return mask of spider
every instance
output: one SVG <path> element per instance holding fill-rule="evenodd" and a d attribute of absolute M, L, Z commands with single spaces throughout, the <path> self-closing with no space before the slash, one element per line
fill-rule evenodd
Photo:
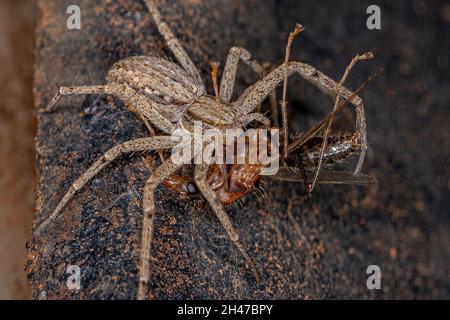
<path fill-rule="evenodd" d="M 112 66 L 108 72 L 105 85 L 62 87 L 42 112 L 52 112 L 56 104 L 62 96 L 87 94 L 106 94 L 113 95 L 124 101 L 129 108 L 137 114 L 150 130 L 151 136 L 127 141 L 111 148 L 76 179 L 51 214 L 42 221 L 34 230 L 34 235 L 38 236 L 51 222 L 55 221 L 69 200 L 98 173 L 120 155 L 124 153 L 171 150 L 179 143 L 171 137 L 174 131 L 194 121 L 201 121 L 208 126 L 222 130 L 226 128 L 243 128 L 253 122 L 258 122 L 265 126 L 270 126 L 270 120 L 261 113 L 253 110 L 284 80 L 286 86 L 287 75 L 297 74 L 331 97 L 351 102 L 356 108 L 356 129 L 361 152 L 354 174 L 360 172 L 367 146 L 364 109 L 363 102 L 357 95 L 308 64 L 292 61 L 286 61 L 266 75 L 261 64 L 254 60 L 248 51 L 241 47 L 232 47 L 229 51 L 219 87 L 215 81 L 215 95 L 208 95 L 203 81 L 198 70 L 168 25 L 162 21 L 159 11 L 153 0 L 144 1 L 156 25 L 166 44 L 179 64 L 154 56 L 132 56 L 119 61 Z M 139 277 L 137 298 L 142 300 L 146 297 L 150 271 L 149 261 L 151 253 L 151 243 L 154 225 L 155 208 L 154 193 L 160 183 L 170 181 L 170 177 L 182 166 L 168 157 L 153 172 L 146 182 L 143 191 L 143 214 L 139 266 Z M 241 253 L 258 280 L 258 272 L 254 263 L 239 240 L 239 235 L 231 223 L 220 197 L 213 188 L 211 180 L 217 170 L 206 164 L 195 164 L 193 181 L 184 188 L 189 193 L 199 192 L 209 204 L 231 240 Z M 249 66 L 261 79 L 246 89 L 236 101 L 231 101 L 239 60 Z M 282 129 L 287 131 L 287 117 L 283 116 Z M 298 141 L 292 143 L 292 150 L 303 143 Z M 332 118 L 327 118 L 323 124 L 327 124 Z M 284 115 L 286 104 L 281 106 Z M 290 151 L 286 148 L 284 156 Z M 335 108 L 334 114 L 341 109 Z"/>

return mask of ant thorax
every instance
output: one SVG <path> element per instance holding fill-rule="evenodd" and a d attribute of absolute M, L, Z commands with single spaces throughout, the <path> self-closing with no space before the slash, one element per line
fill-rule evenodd
<path fill-rule="evenodd" d="M 336 164 L 345 160 L 356 154 L 360 149 L 360 141 L 358 133 L 343 132 L 339 132 L 329 136 L 327 140 L 327 146 L 325 150 L 323 158 L 325 166 Z M 313 137 L 302 146 L 292 155 L 300 155 L 300 160 L 307 170 L 314 171 L 318 165 L 323 139 L 322 137 Z"/>

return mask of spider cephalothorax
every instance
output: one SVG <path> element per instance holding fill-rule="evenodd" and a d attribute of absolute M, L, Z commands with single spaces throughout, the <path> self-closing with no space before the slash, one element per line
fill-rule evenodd
<path fill-rule="evenodd" d="M 154 56 L 129 57 L 115 63 L 108 72 L 106 85 L 95 85 L 71 87 L 62 87 L 43 112 L 51 112 L 61 96 L 76 94 L 111 94 L 121 99 L 129 109 L 135 112 L 148 128 L 150 136 L 124 142 L 110 149 L 87 169 L 71 186 L 50 215 L 34 229 L 34 236 L 38 236 L 63 210 L 68 201 L 93 177 L 120 155 L 125 153 L 157 151 L 161 155 L 162 164 L 152 172 L 143 189 L 143 213 L 137 298 L 142 299 L 147 296 L 147 286 L 150 274 L 149 258 L 153 233 L 155 209 L 154 192 L 161 182 L 167 187 L 177 190 L 186 199 L 194 195 L 201 195 L 209 204 L 230 238 L 242 254 L 257 280 L 259 276 L 255 265 L 239 240 L 239 235 L 232 225 L 224 207 L 252 191 L 260 179 L 263 164 L 222 164 L 194 163 L 193 178 L 175 175 L 184 164 L 165 157 L 180 142 L 171 134 L 180 128 L 191 133 L 193 122 L 202 122 L 205 127 L 222 131 L 229 128 L 242 129 L 252 122 L 256 122 L 258 127 L 269 127 L 271 122 L 261 113 L 254 109 L 284 81 L 285 90 L 288 76 L 296 73 L 337 101 L 333 111 L 319 125 L 289 144 L 286 139 L 282 156 L 278 160 L 287 160 L 290 152 L 302 146 L 313 136 L 331 122 L 332 118 L 344 105 L 337 106 L 339 101 L 353 104 L 356 109 L 356 128 L 360 158 L 354 174 L 360 171 L 367 145 L 366 139 L 364 109 L 361 99 L 354 93 L 325 75 L 311 66 L 300 62 L 288 61 L 288 52 L 285 62 L 266 75 L 262 66 L 254 60 L 246 49 L 238 47 L 231 48 L 223 71 L 220 87 L 215 83 L 215 95 L 207 95 L 205 86 L 199 72 L 167 24 L 162 21 L 158 9 L 152 0 L 144 0 L 162 36 L 179 64 Z M 261 79 L 246 89 L 236 101 L 231 101 L 239 61 L 245 62 Z M 287 132 L 286 102 L 281 107 L 283 114 L 283 131 Z M 327 162 L 327 151 L 335 145 L 330 140 L 330 145 L 323 153 Z M 292 33 L 288 45 L 288 50 L 293 37 Z M 295 181 L 297 176 L 289 178 Z M 295 34 L 300 30 L 298 25 Z"/>

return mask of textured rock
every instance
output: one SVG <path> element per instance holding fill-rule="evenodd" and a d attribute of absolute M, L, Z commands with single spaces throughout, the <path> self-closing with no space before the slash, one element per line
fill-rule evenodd
<path fill-rule="evenodd" d="M 152 259 L 153 275 L 148 294 L 153 298 L 384 298 L 449 297 L 448 265 L 449 249 L 447 200 L 443 196 L 448 190 L 448 166 L 443 160 L 449 151 L 441 149 L 448 134 L 444 119 L 448 119 L 447 99 L 448 67 L 441 56 L 446 54 L 443 35 L 434 34 L 434 28 L 448 25 L 438 5 L 418 9 L 410 4 L 386 4 L 383 8 L 383 31 L 368 31 L 365 26 L 367 4 L 354 5 L 286 2 L 232 1 L 207 1 L 159 2 L 163 17 L 179 37 L 211 88 L 209 61 L 225 61 L 228 48 L 234 45 L 246 46 L 260 61 L 278 62 L 283 58 L 285 41 L 296 21 L 308 28 L 295 42 L 292 58 L 305 60 L 337 80 L 352 56 L 369 49 L 374 51 L 377 60 L 355 67 L 348 85 L 354 88 L 381 64 L 386 72 L 362 94 L 367 106 L 370 149 L 365 171 L 377 177 L 381 184 L 369 188 L 347 187 L 321 187 L 310 201 L 303 200 L 302 186 L 289 183 L 272 183 L 263 199 L 249 198 L 243 208 L 230 208 L 229 212 L 244 244 L 264 274 L 262 284 L 256 287 L 239 253 L 229 241 L 219 223 L 210 211 L 176 200 L 174 194 L 161 187 L 157 193 L 157 212 Z M 141 224 L 141 193 L 143 184 L 150 172 L 143 155 L 135 154 L 122 157 L 96 177 L 69 202 L 61 217 L 41 237 L 31 239 L 27 269 L 35 298 L 118 299 L 134 298 L 137 287 L 137 269 Z M 42 14 L 36 35 L 35 99 L 37 108 L 44 107 L 56 90 L 55 85 L 77 85 L 103 82 L 105 73 L 113 63 L 129 55 L 157 53 L 170 56 L 141 1 L 80 1 L 83 28 L 78 32 L 65 29 L 65 11 L 69 1 L 41 1 L 39 5 Z M 35 223 L 50 214 L 74 179 L 112 145 L 146 135 L 144 125 L 116 99 L 105 95 L 62 98 L 56 113 L 39 116 L 36 149 L 40 180 L 37 190 Z M 332 106 L 321 94 L 293 78 L 290 82 L 291 124 L 299 131 L 312 124 Z M 367 291 L 365 269 L 372 264 L 378 264 L 383 272 L 382 291 Z M 81 290 L 71 291 L 66 288 L 66 267 L 73 264 L 80 266 L 82 275 Z M 243 66 L 239 74 L 238 92 L 257 79 Z M 435 24 L 417 26 L 416 19 L 428 19 Z M 438 171 L 447 174 L 436 179 Z M 352 117 L 348 111 L 343 118 Z M 423 127 L 424 120 L 431 124 Z"/>

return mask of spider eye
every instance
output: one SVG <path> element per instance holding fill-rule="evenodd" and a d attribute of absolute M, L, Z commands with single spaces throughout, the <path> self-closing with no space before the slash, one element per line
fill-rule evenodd
<path fill-rule="evenodd" d="M 198 192 L 198 190 L 195 184 L 191 182 L 189 182 L 186 186 L 186 188 L 187 192 L 191 195 L 197 194 Z"/>

